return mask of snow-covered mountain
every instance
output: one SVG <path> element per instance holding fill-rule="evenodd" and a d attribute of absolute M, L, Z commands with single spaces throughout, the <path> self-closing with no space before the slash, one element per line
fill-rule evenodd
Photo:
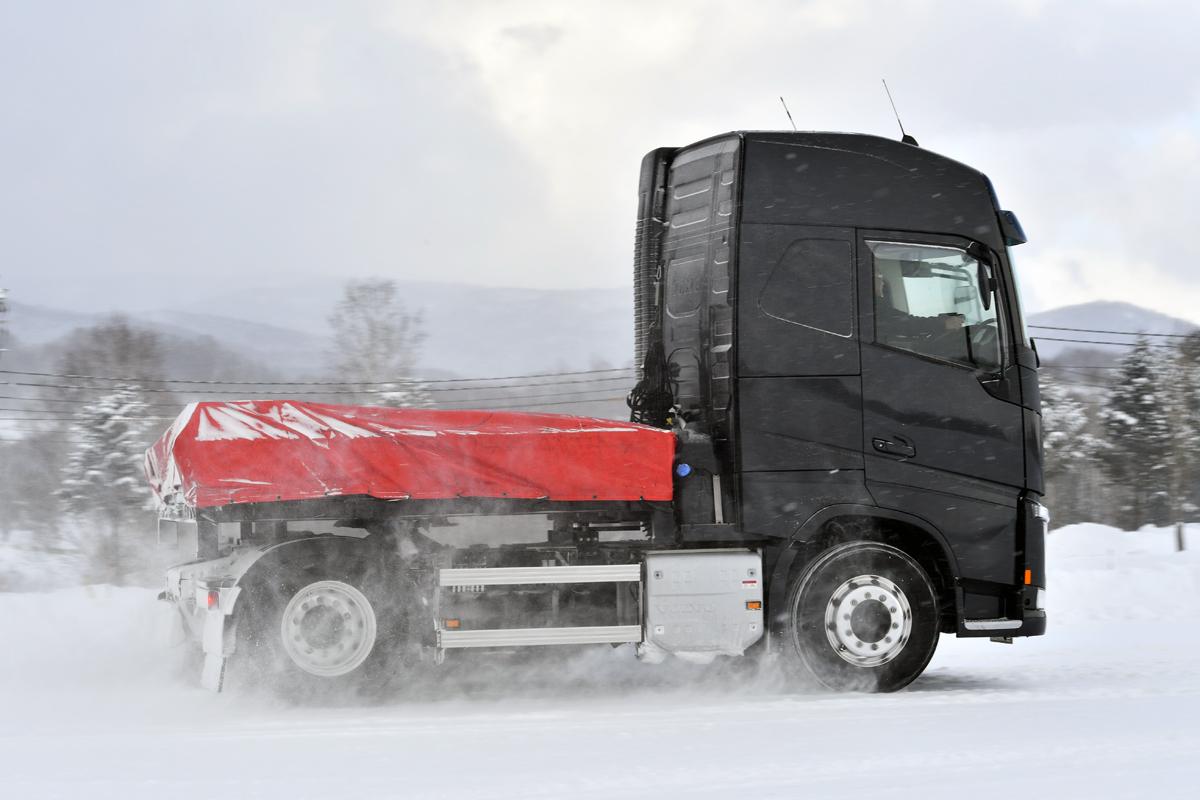
<path fill-rule="evenodd" d="M 1030 315 L 1027 320 L 1030 336 L 1036 340 L 1039 353 L 1044 362 L 1066 362 L 1090 365 L 1112 365 L 1128 348 L 1122 346 L 1089 344 L 1082 342 L 1134 342 L 1137 336 L 1109 333 L 1094 333 L 1085 331 L 1122 331 L 1146 333 L 1186 334 L 1200 329 L 1198 324 L 1129 303 L 1117 301 L 1094 301 L 1088 303 L 1066 306 Z M 1072 331 L 1054 330 L 1053 328 L 1073 328 L 1084 330 Z M 1071 342 L 1058 341 L 1063 339 L 1082 340 Z M 1154 340 L 1160 343 L 1170 341 L 1159 338 Z"/>

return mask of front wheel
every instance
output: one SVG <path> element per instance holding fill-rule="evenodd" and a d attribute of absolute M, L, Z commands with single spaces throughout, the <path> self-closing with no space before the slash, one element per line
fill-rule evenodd
<path fill-rule="evenodd" d="M 903 688 L 921 674 L 933 656 L 939 633 L 939 606 L 936 591 L 924 569 L 906 553 L 887 544 L 858 542 L 834 546 L 817 557 L 791 583 L 788 594 L 784 635 L 785 662 L 794 670 L 810 675 L 825 686 L 837 690 L 889 692 Z"/>

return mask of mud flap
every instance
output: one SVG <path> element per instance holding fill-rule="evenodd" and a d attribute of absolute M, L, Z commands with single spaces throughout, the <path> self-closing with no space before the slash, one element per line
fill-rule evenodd
<path fill-rule="evenodd" d="M 206 653 L 201 676 L 201 686 L 205 689 L 218 693 L 222 690 L 227 659 L 225 656 Z"/>
<path fill-rule="evenodd" d="M 219 607 L 210 609 L 205 616 L 202 638 L 202 644 L 205 657 L 201 677 L 201 687 L 218 693 L 222 690 L 227 659 L 236 651 L 237 619 L 221 607 L 231 608 L 236 597 L 236 593 L 230 597 L 228 605 L 222 601 Z"/>

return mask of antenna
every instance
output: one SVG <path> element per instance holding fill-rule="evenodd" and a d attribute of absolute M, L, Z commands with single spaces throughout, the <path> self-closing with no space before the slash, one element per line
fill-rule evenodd
<path fill-rule="evenodd" d="M 792 126 L 794 132 L 797 131 L 797 128 L 792 117 L 784 99 L 781 95 L 779 98 L 782 105 Z"/>
<path fill-rule="evenodd" d="M 885 79 L 881 79 L 894 114 L 902 135 L 902 142 L 913 145 L 918 145 L 917 141 L 911 136 L 906 133 L 897 110 L 889 88 Z"/>

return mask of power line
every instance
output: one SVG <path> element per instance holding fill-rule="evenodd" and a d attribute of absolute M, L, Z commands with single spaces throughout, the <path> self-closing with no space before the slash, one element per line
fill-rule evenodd
<path fill-rule="evenodd" d="M 137 392 L 186 396 L 201 395 L 234 395 L 236 399 L 247 399 L 236 397 L 240 392 L 262 396 L 292 397 L 297 396 L 333 396 L 386 395 L 404 391 L 403 386 L 386 389 L 328 390 L 294 390 L 290 391 L 230 389 L 180 389 L 139 387 Z M 597 383 L 611 383 L 615 381 L 628 381 L 628 376 L 614 376 L 606 378 L 592 378 L 565 380 L 543 383 L 500 384 L 489 386 L 456 387 L 436 388 L 425 390 L 433 394 L 452 392 L 483 391 L 498 389 L 531 388 Z M 110 392 L 113 387 L 76 384 L 48 383 L 17 381 L 0 381 L 0 385 L 30 388 L 99 392 Z M 10 398 L 34 400 L 38 398 Z"/>
<path fill-rule="evenodd" d="M 521 401 L 518 406 L 526 401 L 572 397 L 584 397 L 597 392 L 610 391 L 609 389 L 600 388 L 575 392 L 559 392 L 519 396 L 498 396 L 445 401 L 435 404 L 435 409 L 458 410 L 470 409 L 471 404 L 499 401 Z M 57 415 L 61 416 L 33 418 L 14 418 L 26 420 L 69 420 L 88 419 L 89 415 L 82 413 L 64 416 L 70 412 L 58 409 L 25 409 L 0 407 L 0 412 L 30 414 Z M 162 420 L 175 419 L 175 416 L 143 416 L 135 418 L 127 417 L 110 417 L 114 419 L 133 419 Z M 587 398 L 592 401 L 603 398 Z M 453 403 L 456 407 L 450 407 L 447 403 Z M 461 404 L 468 404 L 462 409 Z M 15 419 L 1 417 L 0 419 Z"/>
<path fill-rule="evenodd" d="M 308 381 L 230 380 L 171 378 L 160 379 L 150 378 L 107 376 L 72 373 L 61 373 L 0 370 L 0 374 L 85 380 L 97 380 L 136 383 L 160 383 L 175 384 L 273 386 L 379 386 L 425 384 L 447 384 L 468 383 L 584 375 L 594 375 L 614 373 L 633 374 L 633 368 L 610 368 L 606 369 L 537 373 L 479 378 L 427 379 L 414 377 L 400 378 L 390 381 L 361 382 L 347 381 Z M 477 388 L 497 388 L 493 386 Z M 615 375 L 611 380 L 618 379 Z"/>
<path fill-rule="evenodd" d="M 1169 333 L 1140 332 L 1101 329 L 1089 329 L 1058 326 L 1038 325 L 1027 325 L 1027 327 L 1039 329 L 1085 333 L 1137 336 L 1146 336 L 1176 338 L 1191 338 L 1196 334 L 1175 334 Z"/>
<path fill-rule="evenodd" d="M 89 400 L 62 398 L 26 397 L 7 395 L 0 395 L 0 399 L 9 400 L 24 401 L 34 403 L 62 403 L 78 405 L 93 405 L 95 401 Z M 144 405 L 148 408 L 179 409 L 180 403 L 147 403 Z"/>
<path fill-rule="evenodd" d="M 430 391 L 437 392 L 485 391 L 506 388 L 549 388 L 564 385 L 597 384 L 627 380 L 622 377 L 586 379 L 549 383 L 512 384 L 508 385 L 435 389 Z M 58 398 L 32 397 L 0 394 L 0 399 L 7 400 L 26 401 L 34 403 L 55 403 L 75 405 L 92 405 L 94 401 L 75 398 Z M 106 391 L 108 387 L 91 387 L 79 385 L 47 384 L 37 384 L 18 382 L 0 382 L 0 385 L 28 387 L 63 388 L 97 392 Z M 287 397 L 297 395 L 320 396 L 328 394 L 358 394 L 354 392 L 343 392 L 337 393 L 316 391 L 314 392 L 285 392 L 273 393 Z M 178 409 L 186 400 L 179 403 L 146 403 L 147 408 Z M 492 397 L 479 398 L 447 399 L 439 402 L 452 403 L 489 401 Z M 587 391 L 613 391 L 617 386 L 598 386 Z M 171 392 L 185 398 L 193 394 L 199 394 L 199 391 Z M 514 393 L 497 399 L 525 399 L 525 397 Z M 213 391 L 206 394 L 230 395 L 235 392 L 219 392 Z M 239 402 L 250 398 L 241 398 L 234 396 L 229 402 Z"/>
<path fill-rule="evenodd" d="M 1075 339 L 1071 338 L 1066 338 L 1039 336 L 1035 338 L 1039 341 L 1046 341 L 1067 342 L 1094 345 L 1105 345 L 1127 347 L 1133 347 L 1138 345 L 1138 342 L 1113 342 Z M 1169 344 L 1150 343 L 1141 343 L 1148 347 L 1169 348 L 1175 349 L 1177 345 Z"/>

